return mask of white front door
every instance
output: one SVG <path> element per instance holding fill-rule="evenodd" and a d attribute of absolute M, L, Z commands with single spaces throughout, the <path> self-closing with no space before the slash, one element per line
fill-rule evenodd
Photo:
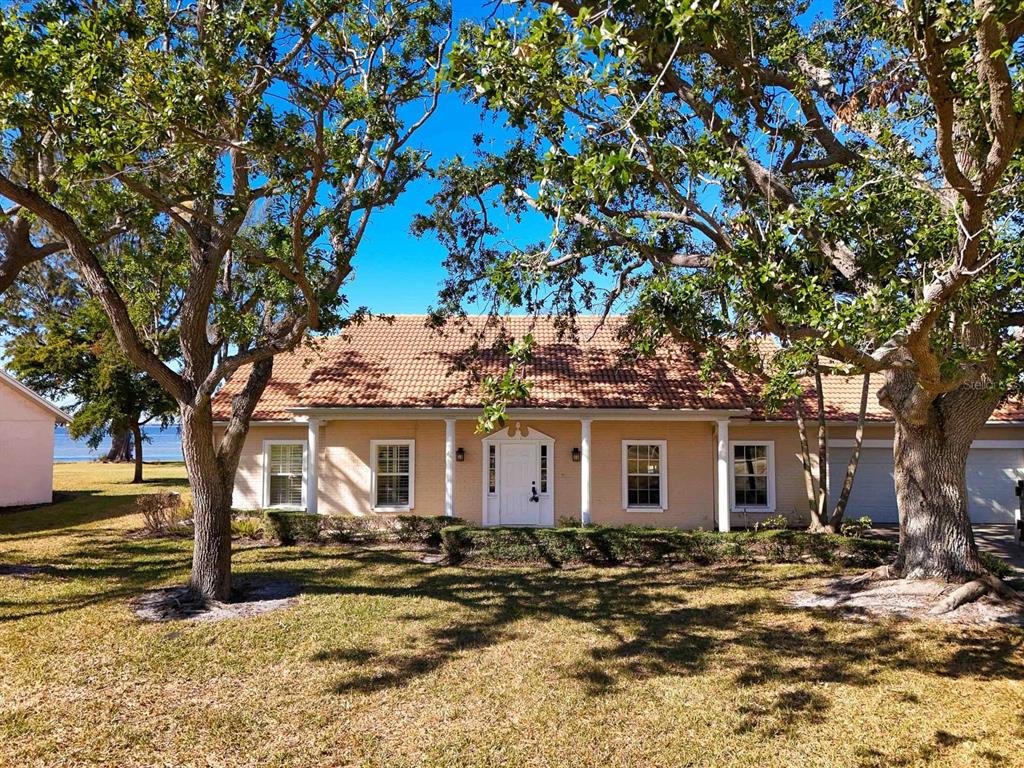
<path fill-rule="evenodd" d="M 541 506 L 537 490 L 539 466 L 539 446 L 535 443 L 521 443 L 509 442 L 501 445 L 499 458 L 500 472 L 499 486 L 500 494 L 499 520 L 501 525 L 541 525 Z"/>

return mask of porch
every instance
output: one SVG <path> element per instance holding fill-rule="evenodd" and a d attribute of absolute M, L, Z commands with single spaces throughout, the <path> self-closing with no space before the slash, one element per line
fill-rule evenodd
<path fill-rule="evenodd" d="M 354 514 L 397 513 L 456 516 L 481 525 L 552 526 L 571 518 L 583 523 L 630 524 L 728 530 L 732 521 L 735 478 L 730 430 L 729 412 L 652 412 L 586 413 L 510 411 L 507 427 L 484 436 L 475 432 L 477 412 L 353 412 L 349 409 L 294 409 L 305 431 L 301 506 L 311 513 Z M 774 473 L 763 481 L 765 508 L 774 494 Z M 767 471 L 769 444 L 759 440 L 760 454 Z M 273 463 L 264 445 L 263 466 Z M 272 506 L 274 499 L 264 498 L 265 506 Z"/>

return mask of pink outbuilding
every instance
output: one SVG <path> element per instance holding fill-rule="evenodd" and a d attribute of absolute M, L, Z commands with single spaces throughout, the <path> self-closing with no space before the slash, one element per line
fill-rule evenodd
<path fill-rule="evenodd" d="M 53 473 L 55 426 L 69 422 L 70 417 L 61 410 L 6 373 L 0 370 L 0 507 L 50 503 L 53 498 Z"/>

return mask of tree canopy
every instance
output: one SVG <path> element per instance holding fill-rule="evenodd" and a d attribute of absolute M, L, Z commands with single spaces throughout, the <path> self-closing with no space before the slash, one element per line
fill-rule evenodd
<path fill-rule="evenodd" d="M 424 172 L 426 155 L 410 141 L 435 108 L 440 84 L 437 76 L 450 25 L 450 12 L 432 0 L 396 4 L 382 0 L 301 0 L 192 3 L 178 7 L 148 1 L 89 4 L 50 0 L 6 7 L 0 16 L 0 195 L 66 246 L 85 284 L 110 321 L 116 339 L 132 363 L 150 375 L 178 403 L 197 520 L 193 582 L 204 595 L 224 597 L 230 587 L 230 495 L 239 454 L 252 413 L 269 378 L 274 355 L 298 346 L 309 331 L 326 332 L 362 317 L 361 310 L 348 307 L 342 290 L 373 213 L 394 203 L 409 183 Z M 173 315 L 177 361 L 166 360 L 133 317 L 130 297 L 169 261 L 180 263 L 180 301 Z M 144 258 L 104 244 L 154 230 L 172 233 L 182 251 Z M 214 441 L 211 398 L 222 382 L 233 374 L 247 377 L 219 441 Z"/>
<path fill-rule="evenodd" d="M 959 465 L 961 491 L 966 446 L 1003 396 L 1020 388 L 1022 304 L 1021 180 L 1024 134 L 1024 73 L 1021 64 L 1023 20 L 1017 3 L 995 1 L 842 3 L 818 18 L 806 2 L 635 3 L 612 0 L 593 4 L 521 2 L 517 15 L 463 27 L 450 59 L 450 81 L 517 132 L 505 148 L 450 161 L 432 214 L 419 221 L 419 231 L 433 230 L 448 245 L 450 274 L 438 311 L 457 314 L 468 298 L 571 315 L 625 305 L 631 317 L 626 339 L 641 353 L 678 341 L 702 348 L 709 382 L 726 365 L 768 374 L 767 398 L 777 403 L 799 392 L 799 379 L 822 357 L 834 371 L 881 374 L 879 397 L 895 416 L 898 447 L 932 445 L 931 465 Z M 978 568 L 962 493 L 928 502 L 908 489 L 943 483 L 908 454 L 896 458 L 901 508 L 933 504 L 945 510 L 969 570 Z M 532 247 L 510 247 L 493 209 L 524 217 L 539 214 L 550 223 L 550 238 Z M 954 556 L 906 570 L 949 574 Z M 782 349 L 765 356 L 759 338 L 776 338 Z M 900 474 L 913 463 L 915 482 Z"/>
<path fill-rule="evenodd" d="M 840 5 L 830 17 L 813 21 L 807 3 L 723 3 L 668 6 L 647 3 L 527 3 L 518 17 L 464 28 L 451 59 L 451 79 L 471 97 L 521 131 L 505 151 L 449 163 L 435 215 L 420 226 L 436 229 L 452 250 L 452 274 L 441 308 L 454 309 L 471 290 L 511 303 L 567 312 L 605 310 L 616 297 L 631 296 L 636 344 L 643 348 L 674 332 L 738 361 L 752 338 L 767 333 L 865 371 L 912 366 L 917 377 L 916 407 L 978 375 L 999 371 L 1002 385 L 1016 384 L 1020 346 L 1011 330 L 1019 319 L 1021 118 L 1020 14 L 1015 5 L 906 3 Z M 550 240 L 532 249 L 503 248 L 501 234 L 486 210 L 495 204 L 521 214 L 538 211 L 552 223 Z"/>
<path fill-rule="evenodd" d="M 133 446 L 136 463 L 135 482 L 142 482 L 143 438 L 141 426 L 152 421 L 167 427 L 174 419 L 177 403 L 147 374 L 138 370 L 123 353 L 100 306 L 84 289 L 67 257 L 51 257 L 45 261 L 27 266 L 0 301 L 0 320 L 4 320 L 10 337 L 5 346 L 8 367 L 32 388 L 51 397 L 71 400 L 69 432 L 73 438 L 84 438 L 94 449 L 110 435 L 116 447 L 123 438 L 127 447 Z M 138 291 L 131 299 L 133 318 L 163 359 L 174 360 L 176 339 L 168 330 L 173 324 L 168 289 L 174 287 L 174 281 L 166 278 L 163 284 L 151 284 L 148 291 Z M 159 248 L 166 249 L 169 241 L 161 240 Z"/>

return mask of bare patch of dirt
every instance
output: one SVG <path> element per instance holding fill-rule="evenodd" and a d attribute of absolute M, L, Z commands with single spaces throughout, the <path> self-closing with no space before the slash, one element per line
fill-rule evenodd
<path fill-rule="evenodd" d="M 973 625 L 1010 624 L 1024 626 L 1024 607 L 988 594 L 944 613 L 932 612 L 962 585 L 933 580 L 893 580 L 889 579 L 866 581 L 863 576 L 828 578 L 812 589 L 796 591 L 790 595 L 789 603 L 799 608 L 831 610 L 858 618 L 883 617 L 922 619 Z"/>
<path fill-rule="evenodd" d="M 241 581 L 236 585 L 233 598 L 229 603 L 203 599 L 187 587 L 175 587 L 151 591 L 140 596 L 131 602 L 130 608 L 140 619 L 150 622 L 163 622 L 189 620 L 204 622 L 217 622 L 230 619 L 245 618 L 292 607 L 299 600 L 299 590 L 295 584 L 287 581 Z"/>

